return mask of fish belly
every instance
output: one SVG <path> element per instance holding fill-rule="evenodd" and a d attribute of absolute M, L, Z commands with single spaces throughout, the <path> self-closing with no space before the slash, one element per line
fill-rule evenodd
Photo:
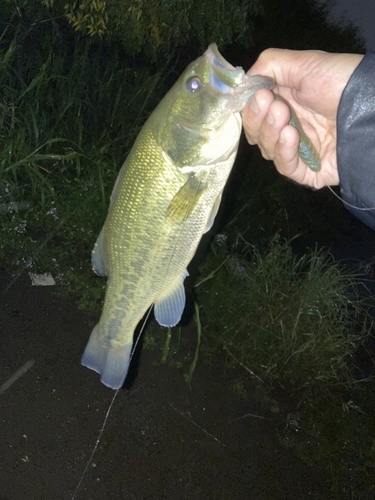
<path fill-rule="evenodd" d="M 160 324 L 173 327 L 180 319 L 185 303 L 183 281 L 187 274 L 186 268 L 195 252 L 203 233 L 208 230 L 216 213 L 220 197 L 234 160 L 235 153 L 224 161 L 207 169 L 204 188 L 192 205 L 192 210 L 175 218 L 168 215 L 171 203 L 189 177 L 174 166 L 166 162 L 165 155 L 157 144 L 150 145 L 152 138 L 146 129 L 136 143 L 116 182 L 107 218 L 94 250 L 96 254 L 92 264 L 100 270 L 105 270 L 108 276 L 107 287 L 103 310 L 99 323 L 94 327 L 82 358 L 82 364 L 100 374 L 102 383 L 115 390 L 122 386 L 129 368 L 134 330 L 150 306 L 155 303 L 155 315 Z"/>

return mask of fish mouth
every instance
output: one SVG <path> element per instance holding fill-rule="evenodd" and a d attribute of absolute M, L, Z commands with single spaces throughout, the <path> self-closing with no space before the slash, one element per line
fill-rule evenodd
<path fill-rule="evenodd" d="M 221 93 L 226 94 L 235 95 L 242 94 L 246 100 L 259 88 L 264 88 L 273 89 L 275 85 L 274 79 L 266 76 L 251 76 L 246 74 L 242 67 L 235 67 L 228 62 L 220 53 L 216 43 L 211 43 L 204 54 L 210 68 L 210 83 L 212 87 Z"/>
<path fill-rule="evenodd" d="M 232 93 L 233 89 L 241 87 L 244 85 L 245 71 L 240 67 L 233 67 L 220 53 L 216 43 L 211 43 L 204 54 L 204 55 L 211 69 L 210 82 L 213 87 L 218 89 L 221 93 Z"/>

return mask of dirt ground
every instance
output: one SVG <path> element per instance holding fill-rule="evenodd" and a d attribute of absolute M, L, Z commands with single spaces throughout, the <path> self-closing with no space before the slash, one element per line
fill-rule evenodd
<path fill-rule="evenodd" d="M 190 390 L 179 370 L 167 365 L 160 365 L 160 353 L 144 348 L 132 388 L 121 390 L 115 401 L 95 455 L 74 498 L 78 500 L 231 499 L 256 499 L 265 500 L 330 498 L 323 481 L 317 471 L 308 469 L 289 451 L 278 445 L 276 416 L 271 412 L 274 402 L 265 404 L 255 386 L 249 385 L 246 399 L 228 390 L 228 378 L 221 363 L 210 367 L 199 363 Z M 54 287 L 33 287 L 26 272 L 4 293 L 11 280 L 5 272 L 0 272 L 1 297 L 0 302 L 0 386 L 26 362 L 35 359 L 35 364 L 0 396 L 0 500 L 71 499 L 95 444 L 114 392 L 101 384 L 97 374 L 80 365 L 80 357 L 95 321 L 78 311 L 73 303 L 62 299 L 54 293 Z M 268 420 L 249 415 L 265 416 Z"/>

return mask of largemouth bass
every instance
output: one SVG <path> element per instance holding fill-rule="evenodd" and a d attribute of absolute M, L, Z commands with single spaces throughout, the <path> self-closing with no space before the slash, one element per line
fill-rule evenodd
<path fill-rule="evenodd" d="M 215 44 L 211 44 L 204 54 L 189 65 L 175 84 L 158 105 L 141 130 L 129 155 L 120 171 L 112 193 L 108 214 L 93 251 L 92 262 L 95 273 L 108 277 L 103 310 L 98 324 L 94 327 L 82 358 L 82 364 L 100 374 L 102 383 L 114 390 L 122 386 L 127 375 L 131 354 L 134 330 L 148 309 L 154 304 L 154 316 L 161 326 L 174 326 L 179 322 L 185 305 L 184 280 L 188 274 L 187 268 L 203 235 L 211 228 L 219 207 L 223 190 L 236 157 L 242 124 L 240 112 L 251 95 L 261 87 L 272 89 L 275 83 L 272 78 L 246 75 L 242 68 L 235 68 L 222 57 Z"/>

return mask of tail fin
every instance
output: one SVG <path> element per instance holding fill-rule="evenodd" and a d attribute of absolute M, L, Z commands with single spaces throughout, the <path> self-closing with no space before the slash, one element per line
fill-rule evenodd
<path fill-rule="evenodd" d="M 100 379 L 103 384 L 110 388 L 115 389 L 121 388 L 125 380 L 128 371 L 132 346 L 132 342 L 125 345 L 117 345 L 108 348 L 98 334 L 98 325 L 96 325 L 92 332 L 82 357 L 81 364 L 86 367 L 95 371 L 101 375 Z"/>

